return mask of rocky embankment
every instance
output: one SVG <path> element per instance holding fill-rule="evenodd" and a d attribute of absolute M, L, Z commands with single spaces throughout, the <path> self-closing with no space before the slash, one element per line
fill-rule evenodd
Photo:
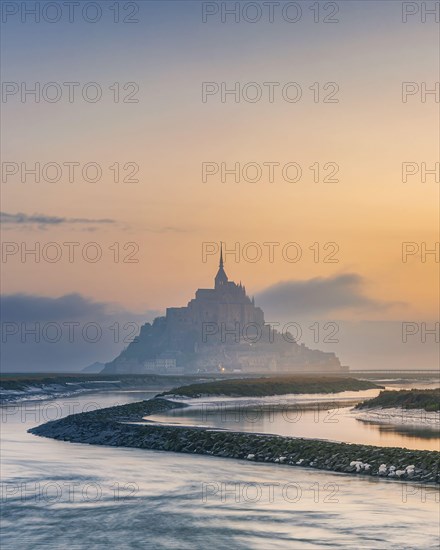
<path fill-rule="evenodd" d="M 440 452 L 411 450 L 400 448 L 386 448 L 364 445 L 270 435 L 226 431 L 195 427 L 170 426 L 151 423 L 135 424 L 142 421 L 143 417 L 187 405 L 158 398 L 151 400 L 73 415 L 30 429 L 33 434 L 70 442 L 100 445 L 119 446 L 187 453 L 192 453 L 222 457 L 313 468 L 322 470 L 427 483 L 440 483 L 439 474 Z"/>

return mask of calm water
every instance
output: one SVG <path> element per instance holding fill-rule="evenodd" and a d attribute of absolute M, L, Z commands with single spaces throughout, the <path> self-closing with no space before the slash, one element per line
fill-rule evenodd
<path fill-rule="evenodd" d="M 428 417 L 421 412 L 419 416 L 420 426 L 411 425 L 404 417 L 399 417 L 403 424 L 389 425 L 361 421 L 357 419 L 352 410 L 354 404 L 367 398 L 376 396 L 379 392 L 377 389 L 360 392 L 345 392 L 334 394 L 292 395 L 254 400 L 247 398 L 187 399 L 188 408 L 171 410 L 164 414 L 151 417 L 156 421 L 166 423 L 219 427 L 229 430 L 276 434 L 286 436 L 313 438 L 390 447 L 405 447 L 410 449 L 431 450 L 440 450 L 440 441 L 439 424 L 428 421 Z"/>
<path fill-rule="evenodd" d="M 2 550 L 43 548 L 56 549 L 102 549 L 110 547 L 125 549 L 290 549 L 438 549 L 439 521 L 438 491 L 414 485 L 352 477 L 278 465 L 266 465 L 234 460 L 150 451 L 71 444 L 37 437 L 26 433 L 27 428 L 63 414 L 149 398 L 149 393 L 120 392 L 63 399 L 57 402 L 2 409 Z"/>

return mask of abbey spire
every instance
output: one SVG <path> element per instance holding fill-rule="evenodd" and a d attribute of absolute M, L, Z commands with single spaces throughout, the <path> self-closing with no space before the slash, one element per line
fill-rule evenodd
<path fill-rule="evenodd" d="M 220 250 L 220 255 L 219 268 L 217 274 L 215 278 L 215 287 L 216 289 L 221 287 L 226 284 L 227 284 L 228 280 L 228 278 L 224 270 L 223 265 L 222 242 L 219 244 L 221 245 Z"/>

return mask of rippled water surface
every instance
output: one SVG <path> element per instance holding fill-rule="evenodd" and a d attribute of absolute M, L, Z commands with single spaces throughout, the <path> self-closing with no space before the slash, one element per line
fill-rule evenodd
<path fill-rule="evenodd" d="M 438 491 L 410 484 L 327 473 L 279 465 L 269 465 L 219 458 L 132 449 L 82 445 L 41 438 L 25 433 L 28 428 L 63 414 L 147 398 L 152 394 L 136 392 L 120 392 L 69 398 L 56 403 L 36 404 L 2 409 L 2 550 L 43 548 L 58 549 L 150 548 L 155 549 L 311 549 L 339 548 L 348 549 L 438 549 L 439 521 Z"/>

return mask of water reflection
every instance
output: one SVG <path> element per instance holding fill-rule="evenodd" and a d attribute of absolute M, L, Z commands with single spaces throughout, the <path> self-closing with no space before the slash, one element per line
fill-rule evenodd
<path fill-rule="evenodd" d="M 434 448 L 430 450 L 440 451 L 439 429 L 432 427 L 423 428 L 412 426 L 386 425 L 372 421 L 366 424 L 372 425 L 381 432 L 385 433 L 392 432 L 407 438 L 423 439 L 434 440 Z M 361 422 L 366 422 L 365 420 L 357 419 Z"/>
<path fill-rule="evenodd" d="M 313 403 L 300 401 L 290 402 L 286 399 L 282 402 L 263 403 L 258 405 L 248 401 L 213 401 L 201 402 L 191 401 L 192 406 L 182 409 L 176 409 L 148 418 L 153 421 L 183 425 L 194 425 L 257 433 L 267 433 L 285 436 L 312 438 L 389 447 L 403 447 L 420 450 L 439 450 L 440 440 L 438 425 L 429 424 L 418 426 L 396 424 L 392 425 L 362 421 L 353 414 L 353 407 L 360 399 L 346 398 L 342 401 L 330 401 L 328 397 L 324 400 Z"/>
<path fill-rule="evenodd" d="M 8 408 L 8 415 L 2 417 L 2 550 L 46 548 L 50 550 L 87 548 L 93 550 L 109 548 L 203 550 L 210 547 L 243 550 L 295 550 L 335 548 L 348 550 L 386 548 L 413 550 L 438 548 L 438 491 L 417 485 L 289 467 L 195 455 L 75 444 L 33 436 L 25 431 L 38 423 L 43 409 Z M 115 392 L 63 399 L 59 403 L 63 414 L 95 406 L 105 407 L 148 398 L 152 393 Z"/>

